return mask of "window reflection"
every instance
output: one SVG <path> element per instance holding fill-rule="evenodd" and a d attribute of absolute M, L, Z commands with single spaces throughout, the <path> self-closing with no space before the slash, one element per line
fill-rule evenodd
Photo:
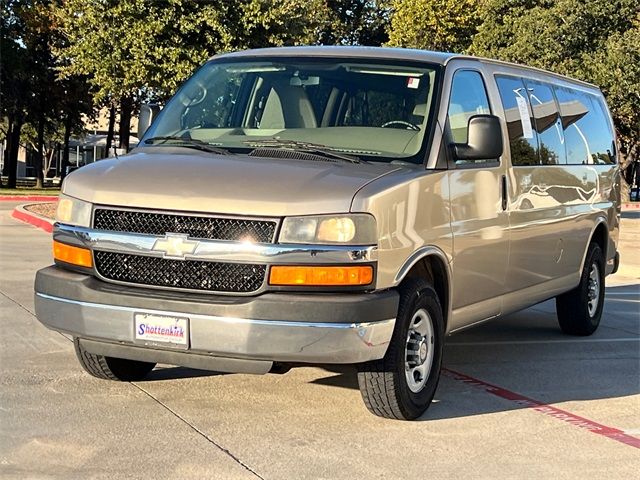
<path fill-rule="evenodd" d="M 491 114 L 490 110 L 489 103 L 484 83 L 479 72 L 470 70 L 462 70 L 455 73 L 453 80 L 448 111 L 449 126 L 451 130 L 452 139 L 456 143 L 466 143 L 467 139 L 469 118 L 475 115 L 482 114 Z"/>
<path fill-rule="evenodd" d="M 567 87 L 554 86 L 540 82 L 497 75 L 496 79 L 508 127 L 512 163 L 514 166 L 564 164 L 610 164 L 615 162 L 613 134 L 604 102 L 598 96 Z"/>

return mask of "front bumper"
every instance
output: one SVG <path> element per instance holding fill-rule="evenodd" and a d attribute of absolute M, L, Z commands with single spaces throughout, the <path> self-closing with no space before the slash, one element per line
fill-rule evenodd
<path fill-rule="evenodd" d="M 175 292 L 168 292 L 109 284 L 90 276 L 52 266 L 38 271 L 35 284 L 35 303 L 37 319 L 49 328 L 84 339 L 86 348 L 93 353 L 129 358 L 228 371 L 254 371 L 259 374 L 269 369 L 271 362 L 314 363 L 356 363 L 383 358 L 393 331 L 398 305 L 398 294 L 394 291 L 363 293 L 326 294 L 270 293 L 254 297 L 217 296 Z M 189 347 L 187 351 L 143 347 L 135 342 L 133 313 L 145 313 L 189 318 Z M 194 364 L 195 358 L 203 361 Z"/>

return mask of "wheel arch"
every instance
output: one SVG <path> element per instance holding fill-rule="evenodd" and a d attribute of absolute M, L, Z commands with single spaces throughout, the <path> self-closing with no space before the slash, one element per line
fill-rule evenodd
<path fill-rule="evenodd" d="M 405 263 L 396 276 L 394 282 L 396 285 L 400 285 L 406 280 L 410 278 L 423 278 L 428 280 L 434 288 L 442 306 L 445 325 L 445 332 L 448 332 L 449 320 L 451 316 L 451 277 L 451 269 L 446 254 L 436 247 L 425 247 L 416 251 Z"/>
<path fill-rule="evenodd" d="M 589 240 L 585 246 L 580 267 L 580 272 L 583 271 L 586 258 L 589 248 L 589 246 L 592 242 L 596 242 L 601 249 L 606 263 L 608 259 L 607 250 L 608 250 L 609 232 L 607 221 L 604 217 L 598 217 L 592 229 Z"/>

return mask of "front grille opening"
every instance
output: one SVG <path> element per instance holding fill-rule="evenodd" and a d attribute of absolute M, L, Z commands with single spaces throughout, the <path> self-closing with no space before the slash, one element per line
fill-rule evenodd
<path fill-rule="evenodd" d="M 234 241 L 250 241 L 256 243 L 274 243 L 277 224 L 277 222 L 272 220 L 237 219 L 233 218 L 196 216 L 167 213 L 96 208 L 94 214 L 94 228 L 101 230 L 159 235 L 170 233 L 185 234 L 192 238 Z"/>
<path fill-rule="evenodd" d="M 193 260 L 176 260 L 145 256 L 102 251 L 94 251 L 96 271 L 103 277 L 108 280 L 147 286 L 217 292 L 251 293 L 260 289 L 264 282 L 267 265 L 197 261 Z"/>

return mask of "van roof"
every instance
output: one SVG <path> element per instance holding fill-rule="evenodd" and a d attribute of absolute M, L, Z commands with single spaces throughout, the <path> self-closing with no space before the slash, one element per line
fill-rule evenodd
<path fill-rule="evenodd" d="M 597 88 L 593 84 L 542 69 L 514 63 L 474 56 L 443 52 L 404 48 L 349 46 L 296 46 L 292 47 L 277 47 L 254 49 L 215 55 L 210 59 L 229 58 L 256 57 L 299 56 L 304 57 L 314 56 L 319 57 L 339 57 L 385 59 L 399 59 L 403 60 L 428 62 L 445 66 L 451 59 L 462 59 L 510 66 L 516 68 L 535 72 L 559 78 L 574 83 Z"/>

